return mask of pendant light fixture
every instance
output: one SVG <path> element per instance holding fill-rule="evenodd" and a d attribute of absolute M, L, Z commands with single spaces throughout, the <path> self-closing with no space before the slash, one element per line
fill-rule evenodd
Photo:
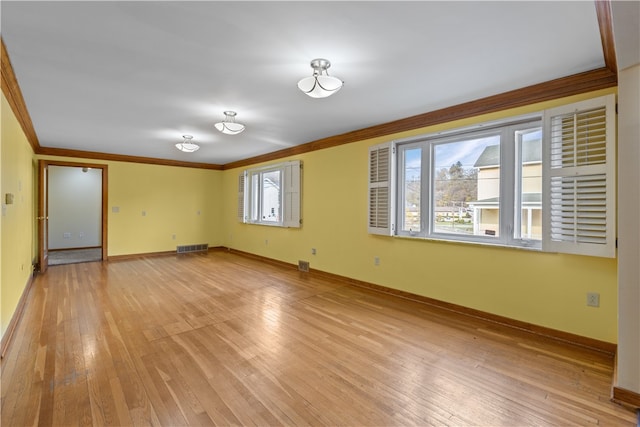
<path fill-rule="evenodd" d="M 177 149 L 184 152 L 191 153 L 197 151 L 200 147 L 196 143 L 192 142 L 193 136 L 191 135 L 183 135 L 183 141 L 175 145 Z"/>
<path fill-rule="evenodd" d="M 237 113 L 233 111 L 224 111 L 225 117 L 224 121 L 215 124 L 216 129 L 221 132 L 225 134 L 233 135 L 238 134 L 245 130 L 245 125 L 235 122 L 235 117 Z"/>
<path fill-rule="evenodd" d="M 298 88 L 307 95 L 313 98 L 324 98 L 329 96 L 341 89 L 343 82 L 338 78 L 329 75 L 327 70 L 331 65 L 330 60 L 319 58 L 311 61 L 310 65 L 314 70 L 312 76 L 301 79 L 298 83 Z"/>

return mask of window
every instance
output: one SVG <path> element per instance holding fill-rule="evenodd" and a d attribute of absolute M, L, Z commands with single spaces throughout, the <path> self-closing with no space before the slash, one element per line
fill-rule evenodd
<path fill-rule="evenodd" d="M 458 133 L 397 144 L 398 188 L 397 207 L 398 235 L 525 246 L 539 246 L 541 223 L 541 168 L 541 119 L 535 118 L 513 124 L 503 124 L 485 129 Z M 518 175 L 524 177 L 519 181 L 513 179 Z M 538 235 L 534 234 L 533 229 L 538 229 Z"/>
<path fill-rule="evenodd" d="M 238 217 L 240 222 L 288 227 L 300 227 L 301 223 L 300 210 L 300 195 L 301 161 L 291 161 L 264 167 L 246 170 L 239 176 L 238 201 Z"/>
<path fill-rule="evenodd" d="M 370 148 L 369 205 L 369 233 L 524 247 L 601 256 L 616 256 L 611 251 L 614 233 L 614 166 L 615 121 L 612 96 L 546 111 L 540 114 L 476 126 L 472 128 L 381 144 Z"/>

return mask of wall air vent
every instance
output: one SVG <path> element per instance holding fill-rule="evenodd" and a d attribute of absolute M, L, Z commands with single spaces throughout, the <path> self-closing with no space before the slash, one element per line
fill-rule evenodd
<path fill-rule="evenodd" d="M 177 246 L 177 253 L 179 254 L 183 253 L 204 252 L 208 251 L 208 244 L 204 243 L 206 244 L 183 245 Z"/>
<path fill-rule="evenodd" d="M 298 264 L 298 270 L 302 272 L 309 272 L 309 262 L 300 260 Z"/>

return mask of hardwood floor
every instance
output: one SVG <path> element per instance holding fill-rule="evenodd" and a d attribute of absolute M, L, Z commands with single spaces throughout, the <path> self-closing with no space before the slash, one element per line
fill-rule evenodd
<path fill-rule="evenodd" d="M 2 426 L 45 425 L 325 425 L 376 426 L 399 425 L 600 425 L 635 426 L 635 413 L 609 401 L 613 369 L 612 355 L 535 336 L 521 331 L 403 299 L 322 279 L 225 252 L 211 253 L 53 266 L 35 281 L 25 312 L 2 366 L 1 415 Z"/>

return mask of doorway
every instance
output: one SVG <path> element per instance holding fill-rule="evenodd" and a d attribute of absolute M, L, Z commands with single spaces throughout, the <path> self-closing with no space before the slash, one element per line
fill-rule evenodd
<path fill-rule="evenodd" d="M 40 177 L 39 182 L 39 195 L 38 230 L 39 242 L 38 271 L 44 273 L 49 265 L 54 265 L 103 260 L 107 260 L 107 165 L 41 160 L 39 164 Z"/>

